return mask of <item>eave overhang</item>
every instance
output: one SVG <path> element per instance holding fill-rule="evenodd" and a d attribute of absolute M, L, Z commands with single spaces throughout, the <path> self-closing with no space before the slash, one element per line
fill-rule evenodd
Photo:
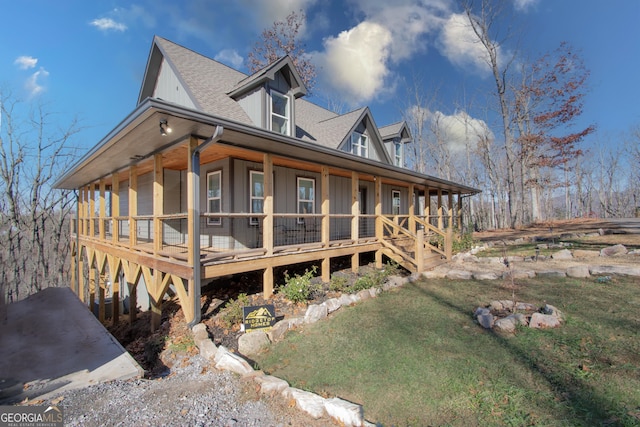
<path fill-rule="evenodd" d="M 408 183 L 442 189 L 446 192 L 466 194 L 475 194 L 481 192 L 474 188 L 372 160 L 362 158 L 351 154 L 279 134 L 263 129 L 232 121 L 161 100 L 148 97 L 116 127 L 56 181 L 53 187 L 63 189 L 77 189 L 118 172 L 184 141 L 191 136 L 205 139 L 212 135 L 217 125 L 224 126 L 224 138 L 217 143 L 304 161 L 386 178 Z M 172 140 L 160 135 L 158 122 L 162 119 L 167 120 L 172 128 Z"/>

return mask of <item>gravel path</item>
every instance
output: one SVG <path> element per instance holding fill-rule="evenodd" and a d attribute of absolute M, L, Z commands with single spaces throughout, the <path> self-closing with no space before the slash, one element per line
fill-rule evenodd
<path fill-rule="evenodd" d="M 336 426 L 329 418 L 316 420 L 288 404 L 280 397 L 259 396 L 252 382 L 229 372 L 218 371 L 205 359 L 197 355 L 184 359 L 173 367 L 171 374 L 166 377 L 152 380 L 143 379 L 106 383 L 64 393 L 42 403 L 63 406 L 65 426 L 258 426 Z"/>

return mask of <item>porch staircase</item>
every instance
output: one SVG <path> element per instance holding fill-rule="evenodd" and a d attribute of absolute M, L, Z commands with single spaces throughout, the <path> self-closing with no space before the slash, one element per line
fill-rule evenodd
<path fill-rule="evenodd" d="M 427 271 L 447 262 L 447 258 L 451 256 L 450 245 L 451 235 L 442 231 L 419 219 L 415 218 L 417 232 L 410 231 L 404 224 L 400 224 L 382 216 L 382 224 L 384 236 L 382 243 L 384 247 L 382 253 L 412 273 Z M 430 244 L 431 237 L 443 236 L 441 240 L 444 244 L 444 248 Z"/>

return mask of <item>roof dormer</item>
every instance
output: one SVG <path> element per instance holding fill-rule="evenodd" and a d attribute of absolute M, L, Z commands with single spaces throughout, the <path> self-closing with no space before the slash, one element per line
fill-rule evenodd
<path fill-rule="evenodd" d="M 306 94 L 306 88 L 290 57 L 286 56 L 242 80 L 227 94 L 236 100 L 249 116 L 255 125 L 281 134 L 291 136 L 295 136 L 295 104 L 294 100 Z"/>

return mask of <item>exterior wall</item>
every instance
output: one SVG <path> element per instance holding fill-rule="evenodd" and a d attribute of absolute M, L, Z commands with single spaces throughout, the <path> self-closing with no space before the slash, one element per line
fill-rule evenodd
<path fill-rule="evenodd" d="M 265 128 L 265 102 L 264 89 L 260 87 L 238 99 L 238 103 L 244 110 L 250 118 L 255 126 Z"/>
<path fill-rule="evenodd" d="M 400 191 L 400 215 L 407 215 L 409 203 L 408 202 L 408 189 L 405 187 L 401 187 L 393 185 L 383 184 L 382 187 L 382 213 L 385 215 L 392 215 L 392 191 Z"/>
<path fill-rule="evenodd" d="M 196 109 L 195 105 L 182 85 L 180 81 L 166 61 L 163 59 L 153 95 L 153 97 L 176 103 L 186 107 Z"/>

